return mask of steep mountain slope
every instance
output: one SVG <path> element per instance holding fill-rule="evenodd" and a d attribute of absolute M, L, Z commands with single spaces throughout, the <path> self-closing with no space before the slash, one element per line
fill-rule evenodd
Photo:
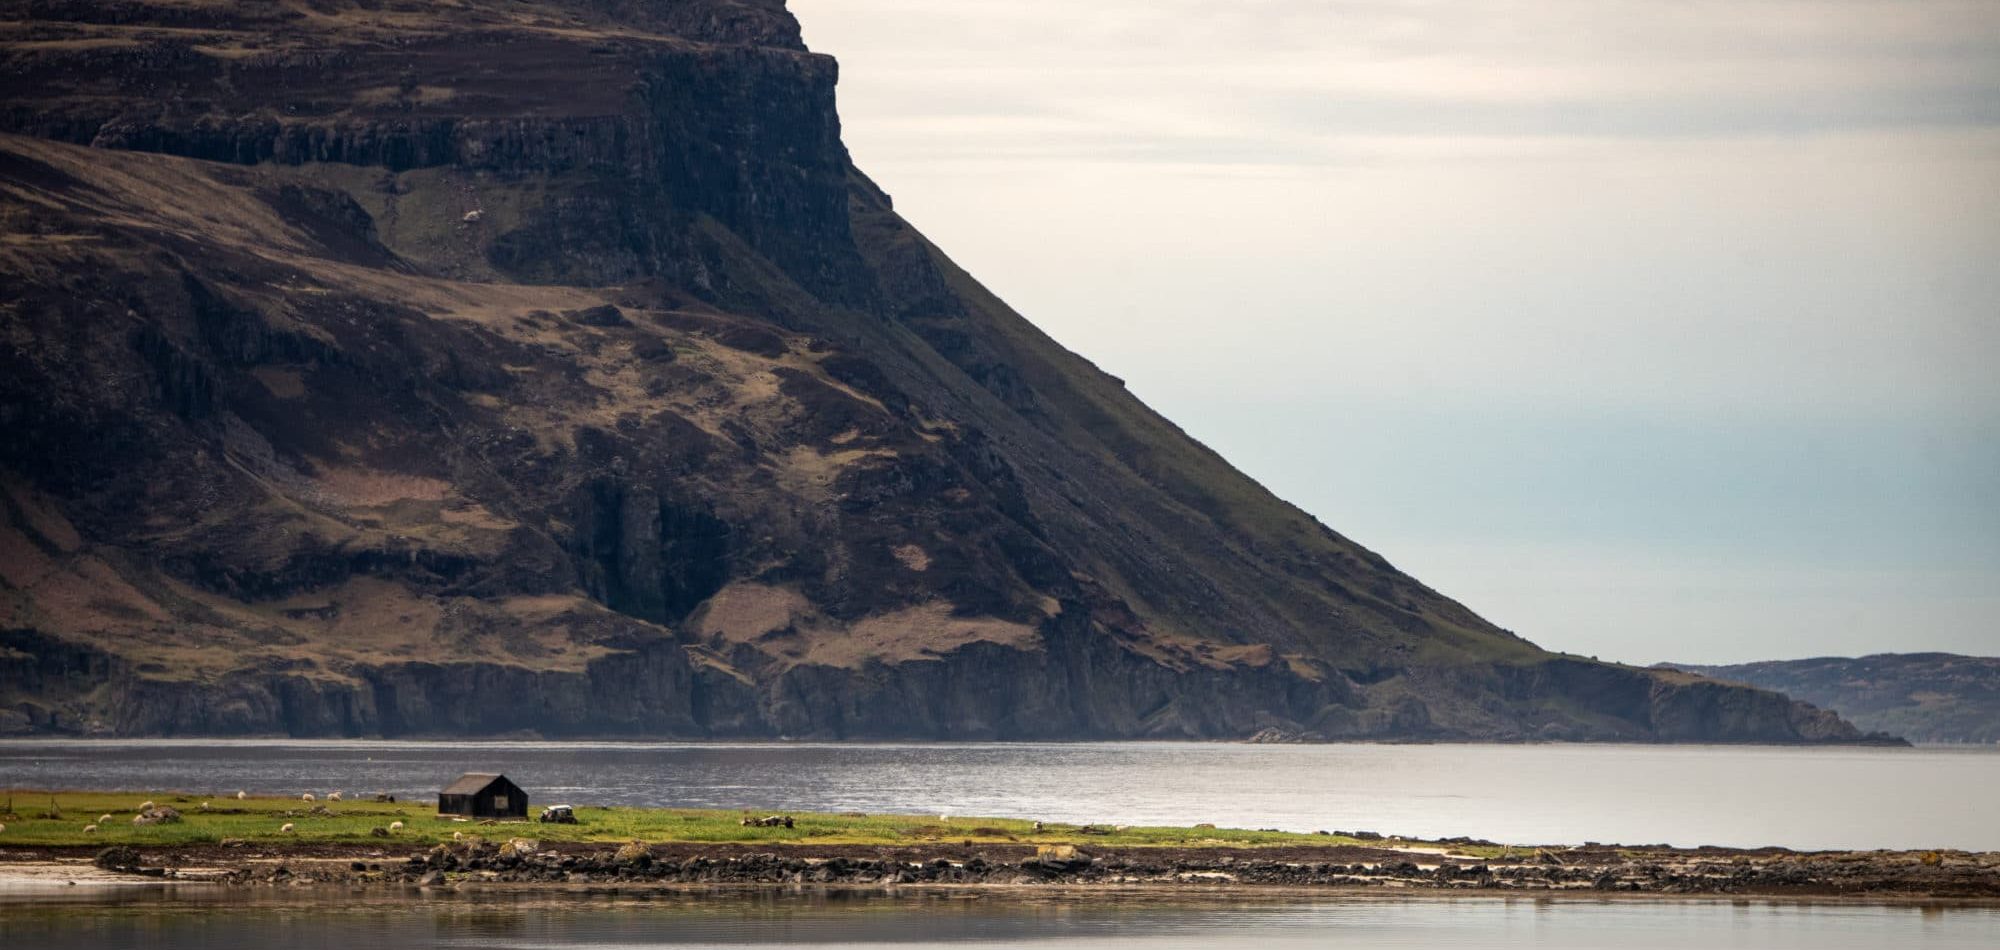
<path fill-rule="evenodd" d="M 2000 658 L 1967 656 L 1945 653 L 1877 654 L 1855 658 L 1833 657 L 1714 666 L 1671 664 L 1673 668 L 1780 692 L 1842 715 L 1862 729 L 1891 733 L 1917 742 L 1964 743 L 2000 743 Z"/>
<path fill-rule="evenodd" d="M 1485 621 L 1268 493 L 1007 308 L 904 223 L 840 145 L 833 60 L 807 51 L 778 0 L 540 0 L 536 2 L 0 0 L 0 210 L 6 297 L 0 323 L 0 728 L 33 731 L 343 734 L 480 733 L 990 737 L 1239 736 L 1270 728 L 1333 737 L 1853 740 L 1838 717 L 1756 690 L 1549 654 Z"/>

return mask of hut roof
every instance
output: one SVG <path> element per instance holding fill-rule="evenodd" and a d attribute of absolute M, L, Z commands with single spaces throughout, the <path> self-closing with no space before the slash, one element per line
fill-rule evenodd
<path fill-rule="evenodd" d="M 496 780 L 505 777 L 497 773 L 465 773 L 441 791 L 441 794 L 475 794 L 481 791 Z"/>

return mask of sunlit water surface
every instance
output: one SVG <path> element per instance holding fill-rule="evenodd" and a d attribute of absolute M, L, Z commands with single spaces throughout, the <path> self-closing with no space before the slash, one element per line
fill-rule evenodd
<path fill-rule="evenodd" d="M 1205 743 L 990 744 L 696 744 L 344 741 L 66 741 L 0 740 L 0 788 L 134 789 L 212 794 L 389 791 L 401 797 L 427 797 L 463 770 L 502 770 L 529 791 L 533 802 L 1004 816 L 1060 821 L 1377 831 L 1433 837 L 1466 835 L 1511 843 L 1652 843 L 1810 848 L 1952 848 L 2000 850 L 2000 749 L 1583 745 L 1260 745 Z"/>

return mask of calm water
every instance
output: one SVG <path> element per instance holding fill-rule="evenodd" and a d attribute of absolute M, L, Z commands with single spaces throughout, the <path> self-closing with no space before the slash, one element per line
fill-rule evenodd
<path fill-rule="evenodd" d="M 178 790 L 207 794 L 391 791 L 399 796 L 428 796 L 463 770 L 503 770 L 529 791 L 533 801 L 794 810 L 938 813 L 1138 824 L 1214 824 L 1294 830 L 1370 830 L 1425 836 L 1467 835 L 1512 843 L 1617 842 L 1812 848 L 1939 847 L 2000 850 L 2000 751 L 1985 749 L 1828 749 L 1702 746 L 1259 745 L 1179 743 L 897 745 L 382 742 L 378 741 L 12 741 L 0 741 L 0 787 Z"/>
<path fill-rule="evenodd" d="M 61 950 L 108 947 L 329 950 L 428 948 L 573 948 L 841 946 L 915 948 L 969 944 L 993 947 L 1218 948 L 1577 948 L 1633 950 L 1877 950 L 1906 947 L 1991 949 L 2000 937 L 2000 913 L 1989 909 L 1818 906 L 1747 902 L 1589 902 L 1488 899 L 1347 900 L 1294 903 L 1087 900 L 841 893 L 675 896 L 646 900 L 427 900 L 359 906 L 340 898 L 205 897 L 151 890 L 120 895 L 97 893 L 55 898 L 0 894 L 0 946 Z"/>

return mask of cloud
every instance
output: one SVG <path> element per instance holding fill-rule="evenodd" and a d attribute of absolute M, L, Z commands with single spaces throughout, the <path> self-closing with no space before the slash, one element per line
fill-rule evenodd
<path fill-rule="evenodd" d="M 876 120 L 858 138 L 864 157 L 885 162 L 974 160 L 998 147 L 1016 160 L 1209 163 L 1340 162 L 1347 154 L 1339 139 L 1400 136 L 1435 142 L 1456 137 L 1651 138 L 1826 134 L 1863 130 L 1991 127 L 2000 124 L 2000 13 L 1986 0 L 1728 0 L 1558 0 L 1529 4 L 1505 2 L 1149 2 L 945 4 L 879 0 L 802 0 L 795 4 L 815 47 L 867 66 L 846 71 L 842 103 Z"/>
<path fill-rule="evenodd" d="M 940 244 L 1058 338 L 1129 380 L 1142 396 L 1209 388 L 1213 398 L 1384 399 L 1486 407 L 1495 403 L 1769 417 L 1895 418 L 1912 413 L 2000 413 L 2000 321 L 1991 319 L 2000 296 L 2000 172 L 2000 134 L 1936 141 L 1874 136 L 1691 143 L 1637 150 L 1618 143 L 1514 139 L 1451 147 L 1450 161 L 1392 138 L 1355 145 L 1349 165 L 1304 175 L 1291 166 L 1229 166 L 1236 174 L 1196 176 L 1185 166 L 1026 161 L 999 150 L 970 166 L 901 162 L 875 176 Z"/>
<path fill-rule="evenodd" d="M 1628 659 L 1726 660 L 1872 649 L 1991 649 L 1993 601 L 1966 594 L 2000 585 L 2000 105 L 2000 5 L 1988 0 L 1127 0 L 940 3 L 935 0 L 792 0 L 811 46 L 842 58 L 841 105 L 849 148 L 909 218 L 1023 313 L 1275 490 L 1477 609 L 1549 646 Z"/>

